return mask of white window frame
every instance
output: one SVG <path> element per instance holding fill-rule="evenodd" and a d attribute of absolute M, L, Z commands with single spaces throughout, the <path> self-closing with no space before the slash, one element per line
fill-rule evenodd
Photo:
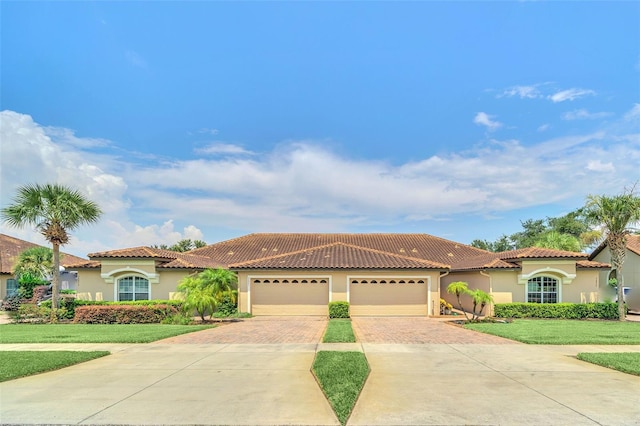
<path fill-rule="evenodd" d="M 557 304 L 562 302 L 562 286 L 563 282 L 562 278 L 555 276 L 547 274 L 539 274 L 528 279 L 525 285 L 525 301 L 528 303 L 539 303 L 544 304 L 549 303 L 553 303 Z M 540 293 L 541 297 L 541 302 L 529 302 L 529 281 L 534 279 L 542 279 L 543 281 Z M 552 279 L 556 281 L 556 302 L 546 302 L 544 299 L 544 278 Z"/>
<path fill-rule="evenodd" d="M 139 274 L 129 274 L 127 275 L 123 275 L 115 279 L 114 292 L 114 300 L 120 301 L 120 290 L 119 292 L 120 280 L 128 278 L 134 278 L 133 287 L 133 299 L 130 301 L 136 301 L 135 294 L 136 294 L 135 287 L 135 279 L 142 279 L 146 281 L 148 290 L 147 295 L 148 293 L 148 299 L 140 299 L 143 300 L 152 300 L 152 290 L 151 281 L 146 276 Z"/>

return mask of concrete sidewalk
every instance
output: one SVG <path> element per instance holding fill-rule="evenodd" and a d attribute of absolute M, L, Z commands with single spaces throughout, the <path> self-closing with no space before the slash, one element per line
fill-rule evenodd
<path fill-rule="evenodd" d="M 339 424 L 310 371 L 315 351 L 337 349 L 329 344 L 152 344 L 30 344 L 0 345 L 1 350 L 111 350 L 113 355 L 56 371 L 0 383 L 0 424 L 97 424 L 141 425 L 248 424 Z M 640 352 L 640 346 L 541 346 L 518 344 L 363 344 L 341 344 L 338 349 L 364 351 L 372 370 L 348 424 L 357 425 L 464 425 L 567 425 L 638 425 L 640 421 L 640 378 L 579 361 L 574 357 L 577 352 Z"/>

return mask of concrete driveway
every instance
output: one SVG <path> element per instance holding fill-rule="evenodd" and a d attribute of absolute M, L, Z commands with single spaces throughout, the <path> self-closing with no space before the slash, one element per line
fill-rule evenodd
<path fill-rule="evenodd" d="M 310 371 L 315 352 L 315 345 L 149 344 L 118 346 L 112 355 L 57 371 L 0 383 L 0 423 L 5 424 L 86 424 L 152 425 L 237 424 L 263 425 L 282 424 L 310 424 L 335 425 L 339 423 Z M 94 349 L 108 345 L 89 345 Z M 81 345 L 73 345 L 73 349 L 80 349 Z"/>
<path fill-rule="evenodd" d="M 310 371 L 316 350 L 325 350 L 329 344 L 318 344 L 326 323 L 325 319 L 311 318 L 268 318 L 230 324 L 214 329 L 143 345 L 1 345 L 0 350 L 112 350 L 111 356 L 41 375 L 0 383 L 0 424 L 119 424 L 124 425 L 185 424 L 339 424 Z M 348 424 L 355 425 L 567 425 L 640 425 L 640 378 L 578 361 L 574 355 L 579 352 L 640 351 L 640 346 L 533 346 L 485 335 L 425 318 L 355 318 L 353 324 L 362 343 L 345 345 L 344 350 L 364 350 L 372 370 Z M 295 341 L 291 343 L 266 343 L 271 338 Z"/>

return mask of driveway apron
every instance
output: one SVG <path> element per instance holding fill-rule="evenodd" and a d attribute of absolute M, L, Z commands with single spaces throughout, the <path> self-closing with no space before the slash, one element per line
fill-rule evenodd
<path fill-rule="evenodd" d="M 228 330 L 238 329 L 237 341 L 226 343 L 208 343 L 214 334 L 205 333 L 206 338 L 193 337 L 189 343 L 160 343 L 120 346 L 109 356 L 48 373 L 0 383 L 0 424 L 82 424 L 157 425 L 232 424 L 255 425 L 290 424 L 335 425 L 339 423 L 310 371 L 317 342 L 309 343 L 312 339 L 292 332 L 284 320 L 254 321 L 272 333 L 285 335 L 296 343 L 264 344 L 265 335 L 239 322 L 213 329 L 223 331 L 220 336 L 227 336 Z M 327 321 L 314 321 L 314 327 L 324 330 Z M 28 345 L 12 345 L 12 350 L 28 350 Z M 246 343 L 251 335 L 256 336 L 255 343 Z M 75 350 L 82 349 L 81 345 L 73 345 Z"/>
<path fill-rule="evenodd" d="M 574 355 L 557 347 L 526 345 L 499 338 L 489 343 L 483 342 L 488 336 L 429 319 L 415 318 L 354 318 L 354 325 L 371 368 L 371 373 L 349 420 L 349 425 L 468 425 L 640 425 L 640 377 L 625 374 L 577 360 Z M 414 327 L 415 335 L 399 329 Z"/>

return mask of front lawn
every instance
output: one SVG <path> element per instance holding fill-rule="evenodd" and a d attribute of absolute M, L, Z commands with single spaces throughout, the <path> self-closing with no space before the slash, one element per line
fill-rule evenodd
<path fill-rule="evenodd" d="M 605 367 L 617 370 L 626 373 L 640 376 L 640 353 L 636 352 L 630 353 L 579 353 L 577 356 L 578 359 Z"/>
<path fill-rule="evenodd" d="M 79 351 L 2 351 L 0 354 L 0 382 L 58 369 L 104 356 L 110 353 L 106 351 L 78 352 Z"/>
<path fill-rule="evenodd" d="M 465 328 L 530 344 L 580 345 L 585 344 L 618 345 L 631 345 L 640 344 L 640 323 L 636 322 L 603 321 L 593 320 L 547 320 L 517 319 L 510 323 L 481 323 L 465 324 Z"/>
<path fill-rule="evenodd" d="M 356 341 L 352 326 L 350 319 L 330 319 L 327 328 L 323 338 L 323 343 L 352 343 Z"/>
<path fill-rule="evenodd" d="M 369 373 L 369 366 L 363 353 L 357 352 L 319 351 L 316 355 L 313 365 L 313 371 L 324 393 L 342 425 L 345 424 L 355 404 Z"/>
<path fill-rule="evenodd" d="M 215 327 L 215 325 L 175 325 L 151 324 L 13 324 L 0 325 L 0 344 L 15 343 L 146 343 L 174 336 Z"/>

